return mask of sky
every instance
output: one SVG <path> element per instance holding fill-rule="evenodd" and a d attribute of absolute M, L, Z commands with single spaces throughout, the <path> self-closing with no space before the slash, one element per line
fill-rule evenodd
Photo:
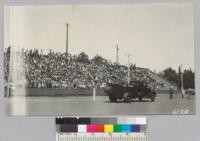
<path fill-rule="evenodd" d="M 111 61 L 116 63 L 116 43 L 119 47 L 119 60 L 120 64 L 126 65 L 128 60 L 126 54 L 131 54 L 130 61 L 138 67 L 148 68 L 157 72 L 161 71 L 169 67 L 178 70 L 178 66 L 182 64 L 184 68 L 194 70 L 194 29 L 193 4 L 189 3 L 163 3 L 161 4 L 129 4 L 118 5 L 114 4 L 106 5 L 69 5 L 35 6 L 12 6 L 4 8 L 4 48 L 10 45 L 16 48 L 34 49 L 32 48 L 42 49 L 45 53 L 50 49 L 56 52 L 60 52 L 64 53 L 66 49 L 66 28 L 65 23 L 69 23 L 69 34 L 68 38 L 69 44 L 69 53 L 74 54 L 78 54 L 83 51 L 91 58 L 98 54 Z"/>

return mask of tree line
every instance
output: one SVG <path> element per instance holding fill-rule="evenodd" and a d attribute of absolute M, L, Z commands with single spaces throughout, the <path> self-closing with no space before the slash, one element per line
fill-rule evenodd
<path fill-rule="evenodd" d="M 177 73 L 174 69 L 173 69 L 170 67 L 164 70 L 164 71 L 159 73 L 159 75 L 163 77 L 169 81 L 170 82 L 176 85 L 177 86 L 179 87 L 177 88 L 181 88 L 181 70 L 179 66 Z M 195 88 L 195 75 L 194 71 L 193 71 L 190 69 L 186 69 L 182 71 L 183 75 L 183 85 L 184 89 L 193 88 Z"/>

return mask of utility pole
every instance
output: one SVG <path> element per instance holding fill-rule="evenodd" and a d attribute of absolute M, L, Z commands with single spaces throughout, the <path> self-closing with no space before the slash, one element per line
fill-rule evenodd
<path fill-rule="evenodd" d="M 68 30 L 69 24 L 68 23 L 64 23 L 66 24 L 66 55 L 68 55 Z"/>
<path fill-rule="evenodd" d="M 119 54 L 119 48 L 117 43 L 116 45 L 116 63 L 119 64 L 119 59 L 118 54 L 119 56 L 118 52 Z"/>
<path fill-rule="evenodd" d="M 181 77 L 180 75 L 181 79 L 181 86 L 182 98 L 184 98 L 185 93 L 184 88 L 183 84 L 184 86 L 183 81 L 183 68 L 182 70 L 183 67 L 181 63 L 180 67 Z"/>
<path fill-rule="evenodd" d="M 128 59 L 128 78 L 127 79 L 129 85 L 130 83 L 130 57 L 131 55 L 127 53 L 124 55 L 127 55 Z"/>
<path fill-rule="evenodd" d="M 182 64 L 180 65 L 181 75 L 181 89 L 183 89 L 183 73 L 182 68 Z"/>

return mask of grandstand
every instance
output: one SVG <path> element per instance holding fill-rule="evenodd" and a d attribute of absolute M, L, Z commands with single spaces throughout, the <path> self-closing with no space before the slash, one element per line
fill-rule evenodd
<path fill-rule="evenodd" d="M 76 89 L 80 88 L 85 89 L 91 89 L 95 83 L 98 89 L 105 83 L 110 82 L 114 78 L 121 81 L 121 83 L 127 83 L 127 78 L 128 69 L 126 66 L 110 62 L 105 59 L 100 60 L 96 61 L 94 59 L 90 59 L 87 61 L 81 61 L 78 59 L 78 55 L 74 55 L 70 54 L 66 55 L 59 52 L 55 52 L 51 51 L 47 54 L 43 54 L 43 52 L 38 50 L 39 49 L 27 50 L 22 49 L 17 53 L 24 57 L 24 64 L 20 67 L 24 67 L 25 73 L 25 78 L 26 80 L 25 87 L 30 88 L 53 88 Z M 150 86 L 158 89 L 165 88 L 169 89 L 170 83 L 163 78 L 148 69 L 144 68 L 130 67 L 130 81 L 136 80 L 145 81 Z M 11 50 L 9 46 L 4 52 L 4 73 L 5 87 L 8 82 L 8 78 L 10 59 L 10 54 Z"/>

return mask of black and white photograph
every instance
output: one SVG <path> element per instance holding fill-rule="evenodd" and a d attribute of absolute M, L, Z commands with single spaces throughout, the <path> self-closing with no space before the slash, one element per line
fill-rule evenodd
<path fill-rule="evenodd" d="M 155 3 L 151 4 L 89 4 L 53 5 L 23 6 L 4 6 L 4 94 L 3 101 L 5 112 L 2 114 L 9 115 L 45 115 L 86 116 L 109 116 L 132 115 L 150 115 L 154 114 L 161 115 L 188 115 L 195 114 L 195 65 L 194 54 L 195 50 L 194 45 L 194 7 L 193 3 Z"/>

